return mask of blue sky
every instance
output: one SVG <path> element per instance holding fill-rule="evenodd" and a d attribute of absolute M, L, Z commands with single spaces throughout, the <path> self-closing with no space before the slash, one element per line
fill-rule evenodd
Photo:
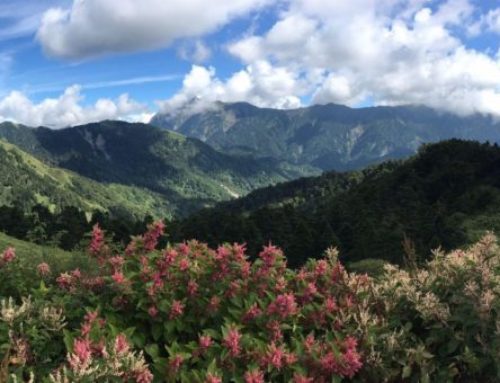
<path fill-rule="evenodd" d="M 217 100 L 230 102 L 247 101 L 261 106 L 292 108 L 315 103 L 333 102 L 356 106 L 416 103 L 462 114 L 478 112 L 500 114 L 500 1 L 451 0 L 447 1 L 411 0 L 219 0 L 209 3 L 199 0 L 3 0 L 0 4 L 0 120 L 12 120 L 30 125 L 66 126 L 107 118 L 146 121 L 156 111 L 173 113 L 196 97 L 196 108 L 202 108 Z"/>

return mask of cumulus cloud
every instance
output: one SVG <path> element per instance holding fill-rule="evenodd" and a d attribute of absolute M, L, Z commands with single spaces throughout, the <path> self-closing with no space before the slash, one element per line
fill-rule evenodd
<path fill-rule="evenodd" d="M 37 36 L 47 54 L 59 57 L 78 59 L 117 52 L 125 52 L 157 48 L 167 46 L 179 38 L 197 37 L 211 32 L 234 18 L 248 13 L 265 5 L 271 0 L 219 0 L 208 3 L 204 0 L 177 1 L 173 0 L 74 0 L 71 9 L 51 8 L 44 15 Z"/>
<path fill-rule="evenodd" d="M 217 77 L 215 68 L 193 65 L 191 71 L 185 76 L 181 90 L 168 100 L 159 102 L 160 111 L 172 113 L 181 108 L 186 112 L 186 107 L 190 108 L 195 112 L 210 106 L 217 101 L 229 102 L 246 101 L 253 103 L 254 105 L 278 108 L 295 108 L 301 105 L 300 98 L 294 95 L 305 93 L 304 81 L 299 74 L 284 67 L 275 67 L 266 61 L 258 61 L 235 73 L 227 79 L 223 80 Z"/>
<path fill-rule="evenodd" d="M 478 10 L 469 0 L 452 0 L 441 2 L 438 7 L 429 8 L 429 0 L 349 0 L 294 0 L 265 33 L 247 36 L 229 45 L 228 51 L 251 67 L 257 62 L 269 62 L 292 75 L 299 72 L 304 79 L 311 79 L 310 83 L 298 88 L 292 86 L 290 96 L 305 96 L 297 91 L 312 88 L 313 102 L 323 103 L 332 102 L 356 105 L 366 99 L 373 100 L 377 104 L 422 104 L 463 114 L 476 112 L 500 114 L 500 58 L 468 47 L 459 37 L 478 24 Z M 490 30 L 500 29 L 499 10 L 494 10 L 486 16 Z M 276 99 L 270 94 L 266 101 L 272 104 Z"/>
<path fill-rule="evenodd" d="M 93 106 L 82 106 L 83 97 L 80 86 L 75 85 L 66 89 L 64 93 L 57 98 L 51 98 L 35 103 L 22 93 L 17 91 L 12 92 L 0 100 L 0 121 L 8 120 L 31 126 L 45 126 L 55 128 L 60 128 L 109 119 L 120 119 L 145 122 L 149 120 L 151 116 L 146 107 L 131 99 L 127 94 L 123 94 L 117 100 L 103 99 L 97 100 Z"/>

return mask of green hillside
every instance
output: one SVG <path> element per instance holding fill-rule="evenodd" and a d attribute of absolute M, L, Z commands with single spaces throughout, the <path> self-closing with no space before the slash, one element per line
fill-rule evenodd
<path fill-rule="evenodd" d="M 51 272 L 50 279 L 53 280 L 61 273 L 71 270 L 79 269 L 83 271 L 88 271 L 96 269 L 96 265 L 91 261 L 87 255 L 80 251 L 69 252 L 50 246 L 42 246 L 29 242 L 16 239 L 0 232 L 0 253 L 9 247 L 15 248 L 17 267 L 10 273 L 4 275 L 1 284 L 3 292 L 13 297 L 26 296 L 32 293 L 32 289 L 38 287 L 40 282 L 36 266 L 43 262 L 49 265 Z"/>
<path fill-rule="evenodd" d="M 137 216 L 142 216 L 149 212 L 165 215 L 169 215 L 172 210 L 167 201 L 160 195 L 140 187 L 128 186 L 112 183 L 99 183 L 70 171 L 50 166 L 13 145 L 0 140 L 0 206 L 10 206 L 14 205 L 27 208 L 37 204 L 43 205 L 54 211 L 59 209 L 63 206 L 75 206 L 87 212 L 98 210 L 116 211 L 125 210 Z"/>
<path fill-rule="evenodd" d="M 192 139 L 147 125 L 111 121 L 59 130 L 41 128 L 33 129 L 9 123 L 0 124 L 0 137 L 30 153 L 45 163 L 50 163 L 62 168 L 68 169 L 99 182 L 113 184 L 115 195 L 119 200 L 130 200 L 131 204 L 139 206 L 141 210 L 161 215 L 182 215 L 202 207 L 210 206 L 217 202 L 244 195 L 252 190 L 278 182 L 293 179 L 305 174 L 315 174 L 314 170 L 309 167 L 292 166 L 277 160 L 268 159 L 256 160 L 246 157 L 226 155 L 215 150 L 200 141 Z M 138 194 L 139 189 L 149 190 L 145 198 Z M 123 185 L 134 187 L 135 194 L 128 190 Z M 160 200 L 164 206 L 157 206 Z"/>
<path fill-rule="evenodd" d="M 423 147 L 416 156 L 403 162 L 387 163 L 359 173 L 332 173 L 304 181 L 305 189 L 297 188 L 297 181 L 254 193 L 243 199 L 200 212 L 171 226 L 173 239 L 196 238 L 212 243 L 244 241 L 254 255 L 260 244 L 270 241 L 284 248 L 292 265 L 302 264 L 309 256 L 319 256 L 327 246 L 335 245 L 340 248 L 345 261 L 351 262 L 369 258 L 376 258 L 398 263 L 402 263 L 404 251 L 402 242 L 406 239 L 407 251 L 415 251 L 421 259 L 427 257 L 432 249 L 442 246 L 446 249 L 456 248 L 477 240 L 487 230 L 500 231 L 500 149 L 496 145 L 454 140 Z M 359 180 L 346 185 L 344 189 L 331 187 L 346 179 Z M 279 203 L 281 196 L 289 194 Z"/>

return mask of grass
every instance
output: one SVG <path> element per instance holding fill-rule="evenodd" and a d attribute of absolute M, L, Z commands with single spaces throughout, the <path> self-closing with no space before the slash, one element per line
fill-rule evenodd
<path fill-rule="evenodd" d="M 48 263 L 52 271 L 50 278 L 56 278 L 60 273 L 78 268 L 81 270 L 90 270 L 96 267 L 94 263 L 84 252 L 80 251 L 68 252 L 54 247 L 46 246 L 42 246 L 25 241 L 19 240 L 0 232 L 0 252 L 2 252 L 8 247 L 14 247 L 16 251 L 16 263 L 15 272 L 17 275 L 8 276 L 0 282 L 5 288 L 11 282 L 23 280 L 24 286 L 12 286 L 25 295 L 29 294 L 32 289 L 37 287 L 40 282 L 40 278 L 37 274 L 37 265 L 43 262 Z M 16 280 L 20 275 L 22 278 Z"/>

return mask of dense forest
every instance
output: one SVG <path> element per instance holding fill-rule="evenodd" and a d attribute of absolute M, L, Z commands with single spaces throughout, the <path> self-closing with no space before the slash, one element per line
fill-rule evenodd
<path fill-rule="evenodd" d="M 246 242 L 250 254 L 255 254 L 260 244 L 271 241 L 284 249 L 292 265 L 303 264 L 308 257 L 317 257 L 330 245 L 338 246 L 345 260 L 352 261 L 368 258 L 376 258 L 398 263 L 402 262 L 403 244 L 410 246 L 422 259 L 430 255 L 430 250 L 441 246 L 446 249 L 459 247 L 478 239 L 487 230 L 500 230 L 500 149 L 495 145 L 457 140 L 423 146 L 417 155 L 407 161 L 391 162 L 356 173 L 327 173 L 322 176 L 288 183 L 251 193 L 248 197 L 201 211 L 182 221 L 172 222 L 169 230 L 174 240 L 198 238 L 212 245 L 222 242 Z"/>
<path fill-rule="evenodd" d="M 345 261 L 353 262 L 369 258 L 401 263 L 409 247 L 423 260 L 429 256 L 431 250 L 440 246 L 446 249 L 457 248 L 473 242 L 488 230 L 500 230 L 500 149 L 495 145 L 456 140 L 423 146 L 418 154 L 408 160 L 389 162 L 360 171 L 343 173 L 329 172 L 317 177 L 305 178 L 254 191 L 246 197 L 222 203 L 213 208 L 202 210 L 183 220 L 165 220 L 168 228 L 165 240 L 178 242 L 194 238 L 207 242 L 211 246 L 226 242 L 245 243 L 251 258 L 257 254 L 262 244 L 272 242 L 285 250 L 291 267 L 302 265 L 310 257 L 318 257 L 330 246 L 338 246 Z M 98 210 L 90 214 L 74 206 L 67 206 L 55 212 L 40 204 L 27 208 L 20 202 L 0 207 L 0 230 L 14 237 L 42 244 L 56 245 L 66 250 L 79 248 L 94 224 L 98 223 L 117 244 L 126 244 L 130 237 L 145 230 L 146 225 L 152 221 L 151 215 L 140 218 L 118 212 L 104 213 Z"/>

